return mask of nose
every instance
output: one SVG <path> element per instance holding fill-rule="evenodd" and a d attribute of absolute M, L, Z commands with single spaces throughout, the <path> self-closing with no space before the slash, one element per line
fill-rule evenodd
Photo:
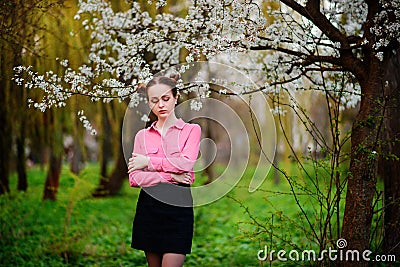
<path fill-rule="evenodd" d="M 164 106 L 164 102 L 161 98 L 158 103 L 159 107 L 163 107 Z"/>

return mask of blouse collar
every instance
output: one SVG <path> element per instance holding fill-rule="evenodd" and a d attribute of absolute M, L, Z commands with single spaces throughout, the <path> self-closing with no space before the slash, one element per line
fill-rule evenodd
<path fill-rule="evenodd" d="M 170 127 L 175 127 L 181 130 L 182 130 L 186 123 L 180 118 L 179 117 L 175 124 Z M 158 121 L 154 121 L 149 128 L 149 129 L 153 128 L 151 129 L 157 130 L 155 126 L 155 125 L 157 122 Z"/>

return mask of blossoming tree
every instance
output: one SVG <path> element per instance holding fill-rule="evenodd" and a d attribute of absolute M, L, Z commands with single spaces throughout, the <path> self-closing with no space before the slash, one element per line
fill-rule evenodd
<path fill-rule="evenodd" d="M 368 248 L 373 208 L 372 204 L 375 191 L 379 166 L 383 166 L 382 174 L 385 182 L 385 229 L 391 236 L 385 236 L 385 247 L 398 255 L 400 246 L 396 245 L 400 237 L 398 226 L 400 215 L 394 211 L 399 209 L 400 174 L 399 116 L 400 86 L 400 11 L 400 1 L 378 0 L 310 0 L 250 1 L 232 0 L 226 1 L 194 0 L 184 4 L 168 6 L 163 0 L 154 3 L 158 8 L 183 9 L 180 16 L 160 11 L 154 18 L 143 11 L 139 3 L 132 1 L 130 10 L 115 13 L 108 2 L 103 0 L 80 1 L 80 10 L 76 16 L 91 34 L 92 43 L 88 62 L 77 69 L 70 68 L 67 59 L 59 61 L 66 68 L 63 76 L 56 75 L 50 71 L 42 75 L 26 67 L 17 67 L 17 72 L 27 72 L 30 78 L 24 82 L 26 89 L 39 88 L 45 93 L 42 99 L 28 101 L 33 107 L 43 110 L 54 107 L 63 107 L 71 96 L 78 94 L 88 96 L 94 101 L 129 100 L 131 105 L 137 105 L 139 97 L 134 90 L 136 84 L 149 79 L 153 73 L 177 64 L 183 48 L 187 53 L 186 62 L 193 62 L 204 56 L 209 60 L 220 54 L 232 56 L 250 53 L 255 63 L 249 67 L 248 62 L 238 61 L 236 65 L 252 74 L 257 73 L 265 76 L 266 84 L 258 89 L 267 94 L 277 94 L 282 90 L 318 90 L 329 87 L 329 94 L 338 98 L 344 108 L 359 105 L 359 112 L 353 125 L 351 156 L 343 224 L 341 236 L 347 239 L 350 249 L 364 250 Z M 337 77 L 345 80 L 340 87 L 335 81 Z M 87 129 L 94 131 L 88 122 Z"/>

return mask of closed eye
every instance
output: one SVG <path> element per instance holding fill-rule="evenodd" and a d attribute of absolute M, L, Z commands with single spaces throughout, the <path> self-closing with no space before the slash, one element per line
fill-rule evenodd
<path fill-rule="evenodd" d="M 150 102 L 154 104 L 157 104 L 159 101 L 159 99 L 155 97 L 153 98 L 151 98 Z M 160 98 L 165 102 L 168 102 L 171 98 L 170 96 L 164 96 Z"/>

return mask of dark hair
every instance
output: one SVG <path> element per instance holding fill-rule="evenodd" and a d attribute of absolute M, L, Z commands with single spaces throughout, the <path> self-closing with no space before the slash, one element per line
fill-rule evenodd
<path fill-rule="evenodd" d="M 158 76 L 152 78 L 147 84 L 142 83 L 138 85 L 137 90 L 140 94 L 141 93 L 145 94 L 147 99 L 148 99 L 148 89 L 153 86 L 157 84 L 162 84 L 170 86 L 173 96 L 176 97 L 178 92 L 177 91 L 176 85 L 179 78 L 179 74 L 170 74 L 170 77 L 162 76 Z"/>

